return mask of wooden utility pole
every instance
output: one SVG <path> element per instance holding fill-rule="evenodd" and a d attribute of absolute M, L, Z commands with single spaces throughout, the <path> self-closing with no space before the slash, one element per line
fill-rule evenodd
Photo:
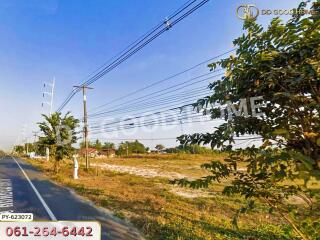
<path fill-rule="evenodd" d="M 29 153 L 28 140 L 28 138 L 26 138 L 25 142 L 26 141 L 25 145 L 25 149 L 27 156 Z"/>
<path fill-rule="evenodd" d="M 84 85 L 82 86 L 73 86 L 77 88 L 82 88 L 83 94 L 83 102 L 84 124 L 84 130 L 83 128 L 84 133 L 85 149 L 85 156 L 86 166 L 86 170 L 88 170 L 90 166 L 88 152 L 89 143 L 88 140 L 88 126 L 87 109 L 87 102 L 86 89 L 94 89 Z"/>
<path fill-rule="evenodd" d="M 37 133 L 38 132 L 33 131 L 32 134 L 33 132 L 34 139 L 33 144 L 35 144 L 37 136 L 38 136 Z"/>
<path fill-rule="evenodd" d="M 33 131 L 34 140 L 33 143 L 34 152 L 37 152 L 37 147 L 36 144 L 37 146 L 36 141 L 38 136 L 38 132 Z"/>
<path fill-rule="evenodd" d="M 126 153 L 128 157 L 129 154 L 129 150 L 128 141 L 126 144 Z"/>

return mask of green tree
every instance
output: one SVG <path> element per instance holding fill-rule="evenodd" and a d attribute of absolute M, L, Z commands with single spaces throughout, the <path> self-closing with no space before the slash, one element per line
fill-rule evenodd
<path fill-rule="evenodd" d="M 129 149 L 129 142 L 123 142 L 121 143 L 120 143 L 117 150 L 116 149 L 116 154 L 121 156 L 130 154 Z"/>
<path fill-rule="evenodd" d="M 165 149 L 165 146 L 162 144 L 158 144 L 155 146 L 155 150 L 156 149 L 159 151 L 161 151 Z"/>
<path fill-rule="evenodd" d="M 14 146 L 14 152 L 15 152 L 20 155 L 22 155 L 23 154 L 25 150 L 24 146 L 20 145 L 16 145 L 18 146 Z"/>
<path fill-rule="evenodd" d="M 37 142 L 34 144 L 36 152 L 37 155 L 44 156 L 46 155 L 46 146 L 42 144 L 42 143 L 38 141 L 39 142 Z"/>
<path fill-rule="evenodd" d="M 133 142 L 129 143 L 129 150 L 133 153 L 139 153 L 141 154 L 146 153 L 146 147 L 141 143 L 137 140 L 136 140 Z"/>
<path fill-rule="evenodd" d="M 251 209 L 257 199 L 266 203 L 271 209 L 276 210 L 292 227 L 296 233 L 303 239 L 319 236 L 307 228 L 292 216 L 285 200 L 294 194 L 310 204 L 313 194 L 307 183 L 313 179 L 320 179 L 320 67 L 320 2 L 316 1 L 311 5 L 315 14 L 302 16 L 296 13 L 286 24 L 278 18 L 273 19 L 269 26 L 265 29 L 253 21 L 245 21 L 244 26 L 245 33 L 240 37 L 234 40 L 234 44 L 237 48 L 236 54 L 209 65 L 211 70 L 221 67 L 225 69 L 225 76 L 209 85 L 214 94 L 197 101 L 195 107 L 206 114 L 210 114 L 212 118 L 220 118 L 220 109 L 232 102 L 240 107 L 241 99 L 249 104 L 251 98 L 263 96 L 263 101 L 258 113 L 255 108 L 249 107 L 250 116 L 246 116 L 245 112 L 235 111 L 231 118 L 226 112 L 225 117 L 227 122 L 221 125 L 212 133 L 185 135 L 178 138 L 182 144 L 210 144 L 212 148 L 218 148 L 229 153 L 229 157 L 224 162 L 216 161 L 203 165 L 203 168 L 210 170 L 212 174 L 202 179 L 190 181 L 184 179 L 173 181 L 183 186 L 200 187 L 207 187 L 210 183 L 224 179 L 232 180 L 230 185 L 225 187 L 223 193 L 228 195 L 235 194 L 240 194 L 248 200 L 248 206 L 238 211 L 245 212 Z M 254 146 L 243 149 L 232 149 L 232 145 L 235 141 L 235 137 L 248 134 L 261 135 L 262 143 L 261 147 Z M 293 179 L 303 179 L 305 184 L 297 184 Z M 307 4 L 301 3 L 298 10 L 304 9 Z M 247 166 L 244 169 L 239 170 L 239 164 Z"/>
<path fill-rule="evenodd" d="M 193 154 L 206 154 L 213 153 L 213 150 L 209 148 L 201 146 L 197 144 L 184 144 L 182 145 L 178 145 L 180 146 L 176 147 L 176 152 L 179 152 Z"/>
<path fill-rule="evenodd" d="M 115 149 L 115 144 L 111 142 L 106 142 L 103 144 L 103 148 L 106 149 Z"/>
<path fill-rule="evenodd" d="M 5 156 L 5 152 L 2 150 L 0 150 L 0 157 L 4 157 Z"/>
<path fill-rule="evenodd" d="M 57 173 L 59 169 L 59 163 L 62 159 L 66 157 L 70 157 L 74 151 L 72 144 L 76 143 L 77 139 L 76 134 L 77 134 L 76 129 L 78 126 L 79 120 L 70 115 L 70 112 L 62 116 L 62 113 L 56 112 L 49 116 L 43 115 L 45 121 L 38 123 L 39 127 L 42 132 L 44 136 L 40 137 L 39 140 L 40 144 L 45 145 L 43 146 L 48 146 L 50 150 L 50 154 L 55 160 L 54 169 Z"/>
<path fill-rule="evenodd" d="M 144 145 L 137 140 L 136 141 L 130 142 L 129 141 L 123 142 L 120 144 L 117 150 L 117 154 L 120 155 L 125 155 L 134 153 L 141 154 L 146 153 L 146 149 Z"/>
<path fill-rule="evenodd" d="M 88 147 L 90 148 L 94 148 L 98 150 L 101 150 L 103 148 L 103 144 L 101 143 L 99 139 L 98 139 L 93 142 L 89 141 L 88 143 Z M 81 142 L 80 145 L 81 150 L 83 148 L 85 148 L 85 142 Z"/>
<path fill-rule="evenodd" d="M 102 143 L 97 139 L 92 145 L 95 149 L 100 150 L 102 149 Z"/>
<path fill-rule="evenodd" d="M 35 147 L 33 143 L 25 143 L 24 148 L 24 149 L 28 150 L 29 154 L 31 152 L 35 152 Z"/>
<path fill-rule="evenodd" d="M 91 148 L 95 148 L 95 142 L 88 141 L 88 147 Z M 80 146 L 81 150 L 83 148 L 85 148 L 85 142 L 83 141 L 81 143 L 80 141 Z"/>

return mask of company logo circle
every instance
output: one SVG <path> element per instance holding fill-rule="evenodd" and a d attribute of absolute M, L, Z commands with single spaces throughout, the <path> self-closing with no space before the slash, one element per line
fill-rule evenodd
<path fill-rule="evenodd" d="M 243 4 L 238 7 L 236 11 L 237 15 L 237 17 L 243 20 L 254 20 L 258 17 L 259 13 L 259 10 L 255 5 L 251 4 Z"/>

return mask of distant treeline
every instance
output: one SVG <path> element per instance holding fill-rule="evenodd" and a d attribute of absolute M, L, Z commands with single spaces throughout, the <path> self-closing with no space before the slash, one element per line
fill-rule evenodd
<path fill-rule="evenodd" d="M 194 144 L 188 144 L 186 145 L 180 145 L 176 147 L 172 148 L 167 148 L 166 147 L 165 152 L 170 153 L 180 153 L 197 154 L 205 154 L 216 153 L 217 151 L 218 150 L 213 150 L 205 147 Z"/>
<path fill-rule="evenodd" d="M 100 151 L 104 149 L 113 149 L 116 151 L 116 155 L 122 156 L 134 154 L 141 154 L 153 152 L 164 153 L 176 153 L 199 154 L 206 154 L 215 153 L 217 150 L 212 150 L 208 148 L 194 144 L 179 145 L 179 146 L 168 148 L 161 144 L 157 144 L 155 147 L 155 150 L 151 150 L 142 143 L 137 140 L 133 141 L 128 141 L 122 142 L 117 146 L 111 142 L 107 142 L 103 143 L 98 140 L 89 142 L 89 147 L 94 148 Z M 45 155 L 46 149 L 45 151 L 45 146 L 37 142 L 35 143 L 28 143 L 24 145 L 19 145 L 14 147 L 14 152 L 20 155 L 26 154 L 27 149 L 29 153 L 34 152 L 38 155 Z M 80 148 L 84 148 L 85 145 L 82 141 L 80 144 Z M 0 156 L 6 154 L 0 150 Z"/>

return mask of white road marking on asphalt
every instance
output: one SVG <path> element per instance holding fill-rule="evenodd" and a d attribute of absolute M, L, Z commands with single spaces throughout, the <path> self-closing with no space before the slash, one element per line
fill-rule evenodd
<path fill-rule="evenodd" d="M 57 220 L 53 213 L 48 206 L 40 194 L 31 181 L 27 175 L 18 162 L 14 157 L 12 157 L 13 159 L 16 163 L 28 181 L 38 198 L 47 212 L 52 221 L 57 221 Z"/>
<path fill-rule="evenodd" d="M 5 212 L 11 212 L 14 210 L 10 210 L 13 208 L 13 197 L 12 184 L 10 179 L 0 179 L 0 208 L 3 208 L 1 212 L 0 210 L 0 213 Z"/>

